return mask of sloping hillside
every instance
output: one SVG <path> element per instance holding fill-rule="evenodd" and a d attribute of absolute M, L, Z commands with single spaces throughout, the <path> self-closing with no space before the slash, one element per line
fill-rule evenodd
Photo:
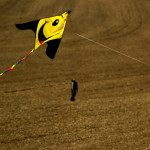
<path fill-rule="evenodd" d="M 135 60 L 137 59 L 145 63 L 150 64 L 150 54 L 149 50 L 150 44 L 150 23 L 149 19 L 150 13 L 150 2 L 147 0 L 106 0 L 42 0 L 44 1 L 36 0 L 0 0 L 0 18 L 1 22 L 0 27 L 0 53 L 0 73 L 22 58 L 33 48 L 34 42 L 34 35 L 32 31 L 28 30 L 21 31 L 15 28 L 15 24 L 21 23 L 61 14 L 68 9 L 72 11 L 68 18 L 66 29 L 55 59 L 52 62 L 45 54 L 46 44 L 41 47 L 28 58 L 14 69 L 0 78 L 0 148 L 3 150 L 11 149 L 12 150 L 20 149 L 65 150 L 89 150 L 87 149 L 102 150 L 148 150 L 150 138 L 150 110 L 150 100 L 150 67 Z M 73 78 L 77 79 L 79 86 L 79 90 L 75 102 L 70 102 L 70 80 Z M 82 35 L 104 45 L 104 47 L 76 35 L 75 33 Z M 109 47 L 126 55 L 118 54 L 105 47 Z"/>

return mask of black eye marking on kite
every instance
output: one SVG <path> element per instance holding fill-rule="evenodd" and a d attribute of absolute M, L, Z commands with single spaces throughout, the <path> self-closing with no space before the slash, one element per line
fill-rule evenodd
<path fill-rule="evenodd" d="M 53 23 L 52 25 L 55 26 L 59 23 L 59 20 L 57 18 Z"/>

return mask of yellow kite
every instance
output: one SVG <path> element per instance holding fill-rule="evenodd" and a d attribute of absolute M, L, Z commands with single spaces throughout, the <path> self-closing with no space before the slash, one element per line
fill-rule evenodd
<path fill-rule="evenodd" d="M 68 11 L 59 16 L 49 17 L 51 18 L 46 18 L 30 22 L 22 24 L 16 24 L 16 27 L 19 29 L 23 30 L 28 29 L 32 29 L 35 33 L 35 44 L 33 49 L 24 57 L 21 60 L 14 64 L 9 68 L 1 73 L 0 72 L 0 76 L 1 76 L 6 73 L 14 69 L 16 66 L 17 65 L 23 61 L 30 55 L 40 46 L 45 43 L 49 44 L 46 50 L 46 54 L 52 59 L 54 58 L 61 40 L 62 38 L 66 23 L 68 15 L 71 11 Z"/>
<path fill-rule="evenodd" d="M 40 46 L 45 43 L 49 44 L 46 50 L 46 54 L 52 59 L 54 58 L 59 45 L 64 31 L 68 15 L 71 11 L 68 11 L 59 16 L 49 17 L 51 18 L 46 18 L 30 22 L 22 24 L 18 24 L 15 26 L 19 29 L 23 30 L 28 29 L 32 29 L 35 33 L 35 43 L 34 50 L 35 50 Z"/>

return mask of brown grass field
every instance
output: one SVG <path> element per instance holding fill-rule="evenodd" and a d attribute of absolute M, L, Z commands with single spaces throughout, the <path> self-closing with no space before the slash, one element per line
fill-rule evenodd
<path fill-rule="evenodd" d="M 146 0 L 79 0 L 10 0 L 0 0 L 0 73 L 25 56 L 33 47 L 34 43 L 34 35 L 32 31 L 28 30 L 23 31 L 16 29 L 15 24 L 22 23 L 47 17 L 58 15 L 68 10 L 72 10 L 67 23 L 63 38 L 55 58 L 52 62 L 45 54 L 46 44 L 42 46 L 27 59 L 11 71 L 0 78 L 0 150 L 150 150 L 150 66 L 141 63 L 137 61 L 114 52 L 107 48 L 87 40 L 76 35 L 76 33 L 84 36 L 120 52 L 135 58 L 150 65 L 150 1 Z M 79 84 L 79 91 L 74 102 L 70 101 L 71 78 L 75 78 Z"/>

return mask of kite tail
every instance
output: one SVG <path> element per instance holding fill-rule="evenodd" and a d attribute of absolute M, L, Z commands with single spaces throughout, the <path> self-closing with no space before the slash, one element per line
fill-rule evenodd
<path fill-rule="evenodd" d="M 21 63 L 23 61 L 30 55 L 35 51 L 34 47 L 28 54 L 19 61 L 6 70 L 1 73 L 0 72 L 0 76 L 1 76 L 6 73 L 14 69 L 16 66 L 17 65 Z"/>

